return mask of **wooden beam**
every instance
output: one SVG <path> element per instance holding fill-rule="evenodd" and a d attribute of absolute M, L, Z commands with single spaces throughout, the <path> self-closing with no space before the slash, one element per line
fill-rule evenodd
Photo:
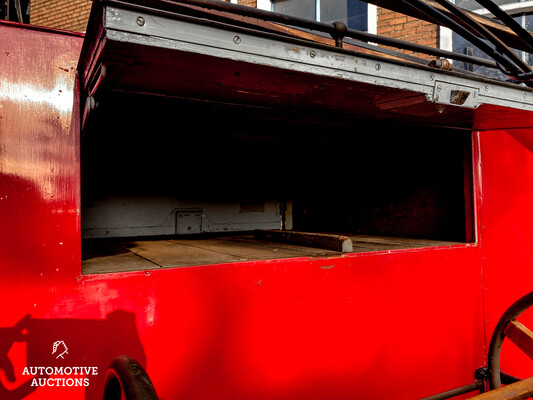
<path fill-rule="evenodd" d="M 524 352 L 528 356 L 533 359 L 533 332 L 526 327 L 518 321 L 511 321 L 507 326 L 504 331 L 504 335 L 508 338 Z"/>
<path fill-rule="evenodd" d="M 272 230 L 257 230 L 253 232 L 256 239 L 267 241 L 272 241 L 292 244 L 323 249 L 344 252 L 353 252 L 353 247 L 352 240 L 346 236 L 330 234 L 316 233 L 290 231 Z"/>
<path fill-rule="evenodd" d="M 533 393 L 533 377 L 516 382 L 512 384 L 469 398 L 471 400 L 519 400 L 526 399 L 531 397 Z"/>

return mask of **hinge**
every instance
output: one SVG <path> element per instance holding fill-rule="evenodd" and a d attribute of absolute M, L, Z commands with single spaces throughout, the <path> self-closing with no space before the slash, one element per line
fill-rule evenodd
<path fill-rule="evenodd" d="M 436 81 L 435 83 L 432 101 L 439 104 L 454 105 L 469 108 L 476 108 L 480 105 L 479 100 L 479 89 L 477 88 L 444 82 L 440 81 Z"/>

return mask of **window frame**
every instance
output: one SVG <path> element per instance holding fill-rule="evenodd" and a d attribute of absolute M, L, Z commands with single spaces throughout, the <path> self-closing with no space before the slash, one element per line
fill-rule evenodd
<path fill-rule="evenodd" d="M 373 4 L 367 3 L 367 33 L 377 34 L 377 6 Z M 274 11 L 274 0 L 257 0 L 257 8 L 268 11 Z M 317 20 L 320 21 L 320 2 L 324 0 L 315 0 L 315 5 Z"/>

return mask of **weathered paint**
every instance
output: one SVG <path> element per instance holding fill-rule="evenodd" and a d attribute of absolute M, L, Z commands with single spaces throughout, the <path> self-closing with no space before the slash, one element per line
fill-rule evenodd
<path fill-rule="evenodd" d="M 79 116 L 75 68 L 81 44 L 81 37 L 0 24 L 0 222 L 0 296 L 3 306 L 0 319 L 0 399 L 100 398 L 105 368 L 114 357 L 125 353 L 138 359 L 151 377 L 161 398 L 349 399 L 416 399 L 474 382 L 474 369 L 485 365 L 487 339 L 500 313 L 530 287 L 532 254 L 528 244 L 533 217 L 530 207 L 533 167 L 527 129 L 491 129 L 491 117 L 498 109 L 480 107 L 480 131 L 474 134 L 474 189 L 479 240 L 477 244 L 356 254 L 330 258 L 304 258 L 101 275 L 82 276 L 80 262 Z M 89 375 L 89 387 L 31 387 L 32 376 L 23 374 L 26 366 L 96 367 L 98 375 Z M 63 360 L 52 354 L 53 344 L 61 339 L 69 348 Z M 517 112 L 513 120 L 527 120 Z"/>

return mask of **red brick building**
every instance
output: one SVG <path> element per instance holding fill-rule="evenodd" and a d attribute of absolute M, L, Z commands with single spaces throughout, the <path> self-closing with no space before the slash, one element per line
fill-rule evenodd
<path fill-rule="evenodd" d="M 439 36 L 439 29 L 436 25 L 396 12 L 382 8 L 378 8 L 377 17 L 377 34 L 390 37 L 426 46 L 436 47 L 440 47 Z"/>
<path fill-rule="evenodd" d="M 37 25 L 68 30 L 79 32 L 84 32 L 86 29 L 87 22 L 92 2 L 91 0 L 31 0 L 30 9 L 30 24 Z"/>

